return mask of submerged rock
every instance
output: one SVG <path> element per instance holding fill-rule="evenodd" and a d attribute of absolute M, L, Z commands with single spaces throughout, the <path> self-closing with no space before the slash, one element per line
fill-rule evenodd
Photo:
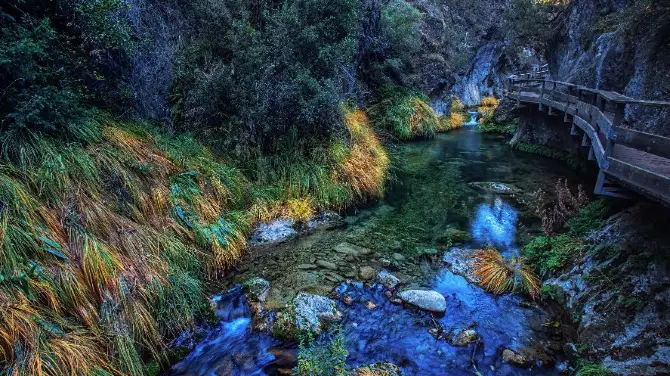
<path fill-rule="evenodd" d="M 348 255 L 354 256 L 356 257 L 372 253 L 372 250 L 352 244 L 345 242 L 337 245 L 333 248 L 334 251 Z"/>
<path fill-rule="evenodd" d="M 329 261 L 321 260 L 317 260 L 316 263 L 319 267 L 331 270 L 337 270 L 338 268 L 338 266 L 334 263 Z"/>
<path fill-rule="evenodd" d="M 371 267 L 367 266 L 364 266 L 359 269 L 359 276 L 363 281 L 367 281 L 373 279 L 375 275 L 375 269 Z"/>
<path fill-rule="evenodd" d="M 395 276 L 386 270 L 381 270 L 377 275 L 377 281 L 385 287 L 391 289 L 395 288 L 401 281 Z"/>
<path fill-rule="evenodd" d="M 405 256 L 399 253 L 394 253 L 392 256 L 395 261 L 400 262 L 404 262 L 406 260 Z"/>
<path fill-rule="evenodd" d="M 470 328 L 466 328 L 457 333 L 449 339 L 449 343 L 454 346 L 464 347 L 476 342 L 479 340 L 479 335 L 474 329 Z"/>
<path fill-rule="evenodd" d="M 525 368 L 530 366 L 531 362 L 527 358 L 520 354 L 510 349 L 505 349 L 502 354 L 503 361 L 517 367 Z"/>
<path fill-rule="evenodd" d="M 404 302 L 425 310 L 438 313 L 444 313 L 446 310 L 446 301 L 443 295 L 435 291 L 417 290 L 407 290 L 399 293 L 398 295 Z"/>
<path fill-rule="evenodd" d="M 452 273 L 465 277 L 470 283 L 478 284 L 479 280 L 471 274 L 474 262 L 472 255 L 474 250 L 462 248 L 454 247 L 444 254 L 442 261 L 450 269 Z"/>
<path fill-rule="evenodd" d="M 314 333 L 320 333 L 324 325 L 322 321 L 338 321 L 341 317 L 341 313 L 337 311 L 335 302 L 327 297 L 300 292 L 295 298 L 293 302 L 293 306 L 295 313 L 296 326 L 299 330 L 308 331 Z"/>
<path fill-rule="evenodd" d="M 364 366 L 353 370 L 348 373 L 349 376 L 403 376 L 398 366 L 391 363 L 377 363 L 370 365 Z"/>
<path fill-rule="evenodd" d="M 447 228 L 444 232 L 437 237 L 436 241 L 443 243 L 451 242 L 452 243 L 464 243 L 469 241 L 472 239 L 472 235 L 469 232 L 460 230 L 453 228 Z"/>
<path fill-rule="evenodd" d="M 492 193 L 506 195 L 510 195 L 515 194 L 521 191 L 517 188 L 512 186 L 497 182 L 474 182 L 469 184 L 478 188 Z"/>

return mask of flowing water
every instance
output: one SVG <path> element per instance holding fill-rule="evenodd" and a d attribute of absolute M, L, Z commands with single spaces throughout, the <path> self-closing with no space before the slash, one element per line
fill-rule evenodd
<path fill-rule="evenodd" d="M 475 127 L 462 130 L 438 136 L 435 140 L 400 145 L 394 152 L 395 180 L 384 199 L 377 206 L 348 216 L 345 227 L 304 236 L 273 248 L 248 252 L 231 279 L 231 285 L 250 277 L 263 277 L 272 284 L 268 306 L 275 308 L 288 304 L 298 290 L 330 295 L 337 299 L 348 295 L 355 303 L 348 306 L 338 299 L 338 307 L 345 316 L 340 324 L 348 352 L 347 365 L 353 367 L 378 362 L 391 362 L 400 366 L 405 375 L 496 375 L 550 375 L 558 373 L 550 360 L 540 357 L 530 369 L 515 368 L 502 361 L 501 354 L 504 349 L 561 348 L 550 326 L 552 317 L 540 307 L 514 295 L 495 297 L 451 272 L 439 260 L 458 241 L 462 247 L 495 246 L 504 256 L 519 254 L 519 244 L 538 232 L 538 221 L 527 204 L 533 192 L 540 189 L 550 192 L 558 178 L 567 177 L 571 183 L 579 182 L 573 172 L 555 161 L 512 151 L 500 137 L 482 135 Z M 250 314 L 239 288 L 217 297 L 219 325 L 180 363 L 173 367 L 172 375 L 271 375 L 291 361 L 291 346 L 250 329 Z M 380 286 L 355 282 L 343 283 L 344 279 L 357 280 L 359 269 L 364 266 L 380 269 L 390 261 L 392 273 L 402 279 L 406 287 L 432 289 L 445 296 L 447 303 L 446 315 L 438 317 L 391 303 Z M 447 341 L 437 339 L 427 331 L 437 325 L 453 333 L 472 326 L 481 337 L 481 342 L 463 347 L 452 346 Z M 341 254 L 333 250 L 343 244 L 354 244 L 371 250 L 355 256 Z M 369 300 L 377 306 L 373 311 L 365 307 Z M 338 268 L 319 268 L 325 261 Z"/>
<path fill-rule="evenodd" d="M 477 116 L 478 116 L 478 112 L 476 111 L 470 111 L 468 112 L 471 118 L 470 119 L 467 123 L 463 124 L 466 126 L 474 126 L 478 125 Z"/>

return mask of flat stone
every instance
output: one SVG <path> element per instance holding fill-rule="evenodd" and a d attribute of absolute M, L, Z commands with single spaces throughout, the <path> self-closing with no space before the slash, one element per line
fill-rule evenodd
<path fill-rule="evenodd" d="M 407 290 L 399 293 L 398 295 L 404 302 L 425 310 L 433 312 L 442 313 L 446 312 L 446 301 L 443 295 L 435 291 L 417 290 Z"/>
<path fill-rule="evenodd" d="M 374 278 L 375 274 L 375 270 L 371 267 L 367 266 L 364 266 L 359 269 L 359 277 L 364 281 L 370 280 Z"/>
<path fill-rule="evenodd" d="M 298 269 L 305 270 L 313 270 L 318 268 L 318 266 L 313 264 L 301 264 L 297 266 Z"/>
<path fill-rule="evenodd" d="M 320 266 L 319 267 L 331 270 L 337 270 L 338 268 L 338 266 L 334 263 L 328 261 L 322 260 L 317 260 L 316 265 Z"/>
<path fill-rule="evenodd" d="M 399 253 L 394 253 L 392 256 L 394 260 L 396 260 L 398 262 L 402 262 L 406 260 L 406 257 L 403 255 Z"/>
<path fill-rule="evenodd" d="M 396 277 L 392 274 L 386 270 L 381 270 L 377 275 L 377 281 L 385 287 L 391 289 L 396 287 L 401 281 Z"/>
<path fill-rule="evenodd" d="M 358 256 L 370 254 L 372 252 L 370 249 L 358 246 L 347 242 L 344 242 L 337 245 L 333 248 L 334 251 L 348 255 L 354 256 Z"/>

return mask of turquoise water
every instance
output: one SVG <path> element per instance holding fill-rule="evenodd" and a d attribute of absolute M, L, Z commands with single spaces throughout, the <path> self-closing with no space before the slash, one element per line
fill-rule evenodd
<path fill-rule="evenodd" d="M 256 276 L 267 279 L 273 285 L 270 295 L 271 307 L 287 304 L 298 290 L 332 295 L 344 315 L 341 326 L 348 352 L 347 364 L 352 367 L 378 362 L 391 362 L 400 366 L 405 375 L 512 375 L 520 374 L 547 375 L 556 374 L 552 359 L 538 356 L 530 370 L 513 367 L 501 361 L 501 352 L 507 348 L 517 350 L 560 348 L 560 339 L 546 325 L 554 318 L 535 304 L 529 304 L 520 296 L 493 296 L 445 268 L 440 261 L 441 255 L 455 245 L 474 248 L 492 245 L 505 255 L 518 255 L 521 243 L 539 231 L 538 221 L 529 205 L 533 193 L 539 189 L 551 192 L 558 178 L 567 177 L 574 185 L 580 181 L 572 171 L 552 160 L 512 151 L 502 137 L 481 135 L 476 128 L 467 128 L 426 141 L 403 144 L 393 148 L 394 179 L 384 199 L 373 207 L 350 214 L 345 228 L 316 233 L 262 252 L 249 252 L 231 278 L 232 283 Z M 271 375 L 291 361 L 296 346 L 278 341 L 263 333 L 250 330 L 250 313 L 239 290 L 234 289 L 218 298 L 218 324 L 185 360 L 173 367 L 173 375 Z M 391 271 L 405 282 L 406 287 L 433 289 L 445 296 L 448 308 L 443 318 L 390 303 L 381 286 L 353 282 L 341 283 L 345 278 L 357 280 L 345 274 L 362 266 L 380 269 L 382 259 L 392 260 Z M 427 331 L 437 326 L 446 331 L 456 332 L 472 326 L 480 334 L 481 342 L 464 347 L 451 346 L 447 341 L 437 339 Z M 331 249 L 342 241 L 371 249 L 368 255 L 347 259 Z M 325 260 L 337 265 L 337 270 L 304 270 L 296 265 L 314 264 L 316 260 Z M 510 189 L 502 194 L 482 182 L 498 182 Z M 347 305 L 340 301 L 345 295 L 353 298 L 355 304 Z M 370 300 L 378 307 L 372 311 L 364 306 Z M 560 359 L 560 352 L 550 352 L 551 357 Z"/>

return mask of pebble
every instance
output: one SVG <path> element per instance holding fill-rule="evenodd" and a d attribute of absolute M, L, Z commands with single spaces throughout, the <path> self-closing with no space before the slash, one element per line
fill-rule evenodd
<path fill-rule="evenodd" d="M 328 261 L 321 260 L 317 260 L 316 265 L 318 265 L 320 267 L 331 270 L 337 270 L 338 268 L 336 264 Z"/>

